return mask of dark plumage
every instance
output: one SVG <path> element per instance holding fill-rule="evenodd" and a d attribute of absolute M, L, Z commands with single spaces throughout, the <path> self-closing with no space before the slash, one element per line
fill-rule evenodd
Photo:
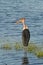
<path fill-rule="evenodd" d="M 23 28 L 22 35 L 23 46 L 28 46 L 28 43 L 30 39 L 30 32 L 27 25 L 23 22 L 25 22 L 25 18 L 22 18 L 15 23 L 19 24 L 17 23 L 22 23 L 23 24 Z"/>
<path fill-rule="evenodd" d="M 30 39 L 30 33 L 29 29 L 24 29 L 22 33 L 22 38 L 23 46 L 28 46 L 28 43 Z"/>

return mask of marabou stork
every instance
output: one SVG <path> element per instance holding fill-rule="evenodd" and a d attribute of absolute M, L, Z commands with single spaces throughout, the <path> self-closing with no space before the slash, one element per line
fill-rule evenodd
<path fill-rule="evenodd" d="M 17 23 L 22 23 L 23 25 L 22 36 L 22 40 L 24 48 L 25 47 L 27 47 L 30 39 L 30 32 L 28 27 L 25 23 L 25 18 L 21 18 L 15 23 L 19 24 Z"/>

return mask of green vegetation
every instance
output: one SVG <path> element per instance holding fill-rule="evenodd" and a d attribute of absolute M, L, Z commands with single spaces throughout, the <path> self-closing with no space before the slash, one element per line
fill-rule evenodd
<path fill-rule="evenodd" d="M 39 50 L 41 51 L 37 51 L 36 54 L 36 55 L 38 58 L 43 57 L 43 51 Z"/>
<path fill-rule="evenodd" d="M 38 58 L 43 57 L 43 51 L 40 46 L 37 46 L 37 45 L 33 43 L 29 43 L 27 51 L 35 54 Z M 2 49 L 9 50 L 13 49 L 18 50 L 23 50 L 23 45 L 21 43 L 17 43 L 17 42 L 13 44 L 12 45 L 8 43 L 2 45 L 1 48 Z"/>
<path fill-rule="evenodd" d="M 16 43 L 14 46 L 15 50 L 20 50 L 21 49 L 20 44 Z"/>
<path fill-rule="evenodd" d="M 8 50 L 12 49 L 10 45 L 11 44 L 3 44 L 1 47 L 1 49 L 5 49 Z"/>
<path fill-rule="evenodd" d="M 30 52 L 34 52 L 37 48 L 37 46 L 35 44 L 31 43 L 29 43 L 28 48 L 29 53 Z"/>

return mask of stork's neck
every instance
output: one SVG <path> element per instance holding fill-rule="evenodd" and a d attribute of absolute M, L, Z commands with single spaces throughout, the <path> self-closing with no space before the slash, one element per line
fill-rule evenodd
<path fill-rule="evenodd" d="M 26 29 L 28 29 L 28 26 L 24 24 L 23 25 L 23 30 Z"/>
<path fill-rule="evenodd" d="M 23 21 L 23 26 L 24 28 L 25 24 Z"/>

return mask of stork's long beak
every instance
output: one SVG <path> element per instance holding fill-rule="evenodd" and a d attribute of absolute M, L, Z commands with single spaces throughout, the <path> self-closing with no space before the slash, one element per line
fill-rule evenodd
<path fill-rule="evenodd" d="M 20 21 L 19 19 L 16 23 L 18 24 L 22 22 Z"/>
<path fill-rule="evenodd" d="M 17 24 L 22 23 L 22 25 L 25 21 L 25 18 L 22 18 L 16 22 Z"/>

